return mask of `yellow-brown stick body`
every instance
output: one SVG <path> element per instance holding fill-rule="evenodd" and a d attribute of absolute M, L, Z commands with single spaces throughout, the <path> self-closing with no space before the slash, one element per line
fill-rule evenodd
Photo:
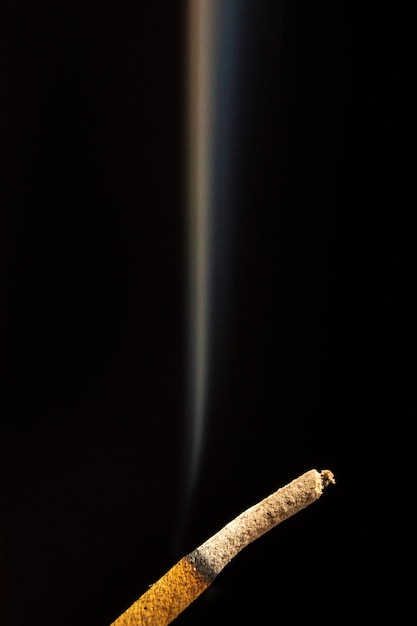
<path fill-rule="evenodd" d="M 114 626 L 165 626 L 170 623 L 209 586 L 212 581 L 199 571 L 196 566 L 184 557 L 153 585 L 111 625 Z"/>

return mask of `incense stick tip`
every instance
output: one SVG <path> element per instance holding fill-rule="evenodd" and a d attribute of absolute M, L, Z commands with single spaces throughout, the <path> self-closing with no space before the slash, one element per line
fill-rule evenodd
<path fill-rule="evenodd" d="M 335 484 L 336 482 L 333 473 L 329 470 L 325 469 L 327 470 L 323 470 L 320 472 L 322 483 L 323 488 L 327 487 L 330 484 Z"/>

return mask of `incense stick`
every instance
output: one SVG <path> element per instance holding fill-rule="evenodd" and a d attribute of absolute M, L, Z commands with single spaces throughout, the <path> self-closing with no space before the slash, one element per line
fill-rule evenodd
<path fill-rule="evenodd" d="M 191 553 L 184 557 L 153 585 L 110 626 L 167 626 L 207 588 L 227 564 L 246 546 L 280 523 L 306 507 L 318 499 L 327 485 L 335 482 L 333 474 L 328 470 L 318 471 L 313 469 L 305 473 L 239 515 Z"/>

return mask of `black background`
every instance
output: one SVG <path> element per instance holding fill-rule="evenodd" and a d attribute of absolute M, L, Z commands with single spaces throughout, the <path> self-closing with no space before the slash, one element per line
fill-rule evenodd
<path fill-rule="evenodd" d="M 1 5 L 0 129 L 1 381 L 1 559 L 2 617 L 6 625 L 107 625 L 185 552 L 192 549 L 241 510 L 307 469 L 329 467 L 338 481 L 319 502 L 243 552 L 203 596 L 178 619 L 178 623 L 279 623 L 285 614 L 300 622 L 312 615 L 329 624 L 348 614 L 354 616 L 377 566 L 367 550 L 358 549 L 372 539 L 374 526 L 368 523 L 369 494 L 363 493 L 375 447 L 380 447 L 399 388 L 391 372 L 394 352 L 390 282 L 396 275 L 394 260 L 398 246 L 398 205 L 402 203 L 395 143 L 401 132 L 391 108 L 396 68 L 387 37 L 378 13 L 371 21 L 356 7 L 339 2 L 258 3 L 257 39 L 249 50 L 242 91 L 238 194 L 229 334 L 218 381 L 214 366 L 209 425 L 200 480 L 179 549 L 173 540 L 180 515 L 186 371 L 184 129 L 184 4 L 180 2 L 14 2 Z M 347 582 L 344 573 L 353 566 L 355 575 Z"/>

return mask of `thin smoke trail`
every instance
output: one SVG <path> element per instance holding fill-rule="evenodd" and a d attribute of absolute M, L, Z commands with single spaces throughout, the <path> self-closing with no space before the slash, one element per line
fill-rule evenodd
<path fill-rule="evenodd" d="M 211 213 L 213 188 L 212 183 L 213 149 L 214 84 L 215 58 L 214 40 L 216 16 L 216 2 L 198 0 L 189 2 L 188 17 L 187 135 L 187 171 L 188 275 L 188 349 L 186 450 L 185 500 L 189 502 L 195 487 L 204 439 L 207 406 L 210 322 L 211 294 L 210 250 L 212 222 Z"/>
<path fill-rule="evenodd" d="M 230 270 L 231 193 L 234 165 L 230 162 L 233 128 L 235 71 L 236 59 L 236 17 L 238 3 L 234 0 L 226 4 L 219 0 L 189 0 L 187 10 L 187 92 L 186 96 L 187 160 L 186 166 L 187 200 L 188 282 L 187 295 L 188 327 L 187 334 L 187 398 L 184 455 L 184 490 L 182 512 L 184 525 L 199 477 L 208 420 L 207 414 L 212 387 L 212 363 L 224 335 L 228 296 L 228 274 Z"/>

